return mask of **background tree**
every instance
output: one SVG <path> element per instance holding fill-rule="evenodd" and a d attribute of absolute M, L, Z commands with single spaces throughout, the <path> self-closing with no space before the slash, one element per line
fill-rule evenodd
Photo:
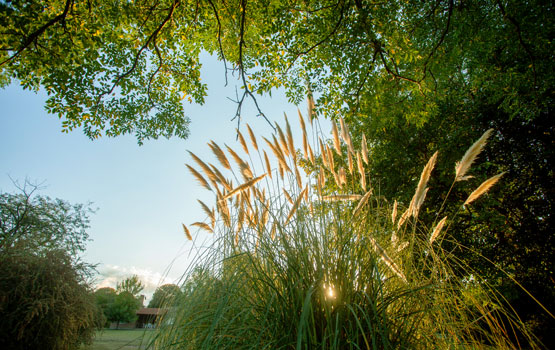
<path fill-rule="evenodd" d="M 0 253 L 0 311 L 2 315 L 0 319 L 0 347 L 4 349 L 78 349 L 82 344 L 91 342 L 94 336 L 98 313 L 91 290 L 82 280 L 80 273 L 74 266 L 66 251 L 58 250 L 51 250 L 38 253 L 31 253 L 17 249 Z"/>
<path fill-rule="evenodd" d="M 117 294 L 115 289 L 108 287 L 98 289 L 94 292 L 96 303 L 102 313 L 104 321 L 102 325 L 104 327 L 109 325 L 108 321 L 110 309 L 115 300 Z"/>
<path fill-rule="evenodd" d="M 56 249 L 66 250 L 70 255 L 75 256 L 80 252 L 84 251 L 88 236 L 86 231 L 89 227 L 89 214 L 93 212 L 89 206 L 81 204 L 72 204 L 60 199 L 52 199 L 48 197 L 36 195 L 37 186 L 27 183 L 20 189 L 20 193 L 13 194 L 5 192 L 0 193 L 0 252 L 13 248 L 20 248 L 25 250 L 34 251 Z"/>
<path fill-rule="evenodd" d="M 136 315 L 137 310 L 141 307 L 140 302 L 134 295 L 127 291 L 121 291 L 115 296 L 114 301 L 108 308 L 108 320 L 112 322 L 116 322 L 117 324 L 116 328 L 119 328 L 119 324 L 122 323 L 132 322 L 136 320 L 137 316 Z"/>
<path fill-rule="evenodd" d="M 122 281 L 117 283 L 116 291 L 120 294 L 123 292 L 127 292 L 134 296 L 136 298 L 138 298 L 139 294 L 144 288 L 144 286 L 137 275 L 134 275 Z"/>
<path fill-rule="evenodd" d="M 59 349 L 78 348 L 81 343 L 90 342 L 97 327 L 102 323 L 101 314 L 95 303 L 88 281 L 92 273 L 92 266 L 81 261 L 78 254 L 84 251 L 88 236 L 86 232 L 88 225 L 88 207 L 81 205 L 72 205 L 62 200 L 33 195 L 37 187 L 27 183 L 18 194 L 0 193 L 0 291 L 0 307 L 3 316 L 0 322 L 2 348 L 46 348 Z"/>
<path fill-rule="evenodd" d="M 149 308 L 160 308 L 165 307 L 169 303 L 170 303 L 181 295 L 182 293 L 181 289 L 177 285 L 173 284 L 166 284 L 157 288 L 153 295 L 153 296 L 148 305 Z"/>

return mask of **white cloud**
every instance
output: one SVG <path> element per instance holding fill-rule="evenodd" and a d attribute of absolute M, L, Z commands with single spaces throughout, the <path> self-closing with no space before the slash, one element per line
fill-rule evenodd
<path fill-rule="evenodd" d="M 156 288 L 164 284 L 170 283 L 174 283 L 178 284 L 178 279 L 173 278 L 151 270 L 138 268 L 133 266 L 129 267 L 114 265 L 102 265 L 97 268 L 99 274 L 97 280 L 96 289 L 106 287 L 116 288 L 117 283 L 133 275 L 137 275 L 144 286 L 144 290 L 140 293 L 145 295 L 147 301 L 150 300 Z"/>

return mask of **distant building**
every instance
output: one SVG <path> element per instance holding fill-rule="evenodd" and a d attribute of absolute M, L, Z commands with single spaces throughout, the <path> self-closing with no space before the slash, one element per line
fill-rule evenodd
<path fill-rule="evenodd" d="M 164 308 L 141 308 L 136 313 L 138 317 L 136 322 L 136 328 L 151 328 L 155 326 L 161 318 L 166 314 L 168 310 Z"/>
<path fill-rule="evenodd" d="M 146 328 L 152 328 L 156 327 L 161 317 L 162 317 L 166 314 L 168 310 L 163 308 L 145 308 L 143 307 L 136 312 L 137 318 L 136 322 L 126 323 L 119 323 L 119 328 L 115 322 L 110 325 L 110 329 L 123 329 Z"/>

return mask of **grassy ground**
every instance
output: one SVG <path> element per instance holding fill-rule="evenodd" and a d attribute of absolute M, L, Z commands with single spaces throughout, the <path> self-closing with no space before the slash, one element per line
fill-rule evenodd
<path fill-rule="evenodd" d="M 107 329 L 97 333 L 96 337 L 92 345 L 83 347 L 83 350 L 114 350 L 118 349 L 125 350 L 133 350 L 146 349 L 146 345 L 148 344 L 150 338 L 153 334 L 152 330 L 137 329 L 129 330 L 111 330 Z"/>

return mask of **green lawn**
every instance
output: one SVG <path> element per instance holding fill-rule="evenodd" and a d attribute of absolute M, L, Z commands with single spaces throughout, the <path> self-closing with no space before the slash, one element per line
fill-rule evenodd
<path fill-rule="evenodd" d="M 146 345 L 148 344 L 150 337 L 154 334 L 153 330 L 134 329 L 132 330 L 113 330 L 107 329 L 98 332 L 92 345 L 83 347 L 82 350 L 114 350 L 118 349 L 125 350 L 133 350 L 146 349 Z"/>

